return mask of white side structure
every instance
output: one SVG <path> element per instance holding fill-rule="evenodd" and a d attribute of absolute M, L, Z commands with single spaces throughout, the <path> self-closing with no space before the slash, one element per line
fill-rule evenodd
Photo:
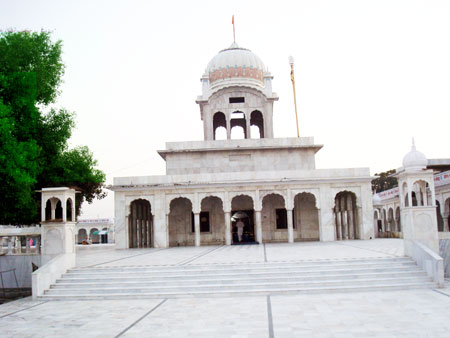
<path fill-rule="evenodd" d="M 61 254 L 75 252 L 75 235 L 76 227 L 75 198 L 76 190 L 65 187 L 57 187 L 55 188 L 43 188 L 41 191 L 41 231 L 42 251 L 42 263 L 44 264 L 53 258 Z"/>
<path fill-rule="evenodd" d="M 314 143 L 313 137 L 290 138 L 275 138 L 273 130 L 273 104 L 279 97 L 272 90 L 272 76 L 259 58 L 252 52 L 233 43 L 230 47 L 221 51 L 210 61 L 202 78 L 202 94 L 197 98 L 204 127 L 203 141 L 181 142 L 167 142 L 166 149 L 157 151 L 166 162 L 166 175 L 115 178 L 111 188 L 115 193 L 115 236 L 117 248 L 152 247 L 216 244 L 240 244 L 237 235 L 236 224 L 239 217 L 245 223 L 242 242 L 258 242 L 331 241 L 345 239 L 369 239 L 374 237 L 371 185 L 372 177 L 368 168 L 316 169 L 315 154 L 323 147 Z"/>
<path fill-rule="evenodd" d="M 413 141 L 412 150 L 403 158 L 403 167 L 398 169 L 395 176 L 398 177 L 400 202 L 401 216 L 403 223 L 403 235 L 406 255 L 412 256 L 413 252 L 413 242 L 418 241 L 426 246 L 437 254 L 439 254 L 439 244 L 436 213 L 435 194 L 434 186 L 433 171 L 426 168 L 428 162 L 425 156 L 421 152 L 417 151 Z"/>

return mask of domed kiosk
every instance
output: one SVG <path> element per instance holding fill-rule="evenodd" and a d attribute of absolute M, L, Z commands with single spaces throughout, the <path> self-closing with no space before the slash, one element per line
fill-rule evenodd
<path fill-rule="evenodd" d="M 275 138 L 273 127 L 273 107 L 279 96 L 272 91 L 272 76 L 260 58 L 250 50 L 235 43 L 221 51 L 210 60 L 201 78 L 202 94 L 197 99 L 203 123 L 203 141 L 167 142 L 165 149 L 157 151 L 166 163 L 166 176 L 118 177 L 111 188 L 115 193 L 116 248 L 155 247 L 214 244 L 247 244 L 251 243 L 309 241 L 315 240 L 328 241 L 347 239 L 369 239 L 373 234 L 373 214 L 370 173 L 368 168 L 316 169 L 315 154 L 323 147 L 314 143 L 313 137 Z"/>

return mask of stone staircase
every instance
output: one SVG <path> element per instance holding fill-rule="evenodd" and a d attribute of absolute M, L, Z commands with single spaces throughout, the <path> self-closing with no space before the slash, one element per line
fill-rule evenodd
<path fill-rule="evenodd" d="M 39 298 L 56 300 L 77 299 L 168 298 L 202 296 L 215 296 L 264 295 L 339 292 L 354 292 L 372 290 L 402 290 L 410 288 L 431 288 L 437 285 L 409 258 L 391 258 L 283 262 L 196 265 L 136 266 L 101 267 L 71 269 Z"/>

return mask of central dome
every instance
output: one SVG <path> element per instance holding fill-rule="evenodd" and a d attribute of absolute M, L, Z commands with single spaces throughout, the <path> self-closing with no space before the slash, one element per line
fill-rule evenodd
<path fill-rule="evenodd" d="M 221 81 L 228 81 L 232 79 L 235 81 L 239 79 L 249 79 L 253 82 L 257 82 L 260 86 L 264 86 L 264 74 L 265 68 L 263 63 L 258 56 L 248 49 L 240 47 L 234 42 L 230 47 L 220 51 L 208 64 L 206 70 L 206 74 L 209 78 L 210 84 Z"/>

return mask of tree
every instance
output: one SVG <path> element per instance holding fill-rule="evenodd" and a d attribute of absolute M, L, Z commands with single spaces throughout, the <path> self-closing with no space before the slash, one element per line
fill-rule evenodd
<path fill-rule="evenodd" d="M 0 209 L 0 223 L 30 223 L 38 221 L 38 207 L 40 198 L 34 191 L 43 187 L 64 186 L 77 187 L 81 192 L 77 197 L 76 205 L 78 215 L 82 201 L 92 202 L 94 198 L 102 198 L 107 194 L 102 190 L 105 174 L 96 168 L 97 162 L 87 147 L 68 148 L 68 142 L 75 124 L 75 115 L 64 109 L 50 109 L 47 114 L 42 111 L 57 98 L 64 71 L 64 65 L 61 58 L 62 41 L 52 43 L 50 32 L 14 32 L 0 32 L 0 194 L 1 198 Z"/>
<path fill-rule="evenodd" d="M 379 192 L 387 190 L 398 186 L 397 178 L 389 176 L 395 173 L 395 169 L 393 169 L 385 172 L 377 173 L 374 175 L 379 176 L 378 178 L 373 180 L 372 183 L 372 190 L 378 193 Z"/>

